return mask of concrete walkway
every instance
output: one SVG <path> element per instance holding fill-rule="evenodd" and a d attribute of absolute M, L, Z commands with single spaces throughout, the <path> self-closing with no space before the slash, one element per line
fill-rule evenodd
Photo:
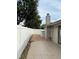
<path fill-rule="evenodd" d="M 40 36 L 35 36 L 35 35 L 33 36 L 32 41 L 34 40 L 34 42 L 31 43 L 30 49 L 29 48 L 28 54 L 26 59 L 61 59 L 61 48 L 55 44 L 50 41 L 47 40 L 42 40 L 43 37 L 40 37 Z M 38 39 L 41 39 L 41 40 L 38 40 Z M 39 38 L 38 38 L 39 37 Z M 35 40 L 34 39 L 35 39 Z M 35 41 L 36 40 L 36 41 Z"/>

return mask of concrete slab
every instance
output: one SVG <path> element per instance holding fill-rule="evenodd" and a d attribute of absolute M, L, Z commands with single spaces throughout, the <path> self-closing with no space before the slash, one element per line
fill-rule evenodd
<path fill-rule="evenodd" d="M 43 40 L 39 41 L 36 41 L 31 43 L 30 50 L 29 48 L 28 54 L 26 59 L 61 59 L 61 48 L 55 44 L 50 41 L 45 40 L 41 41 Z"/>

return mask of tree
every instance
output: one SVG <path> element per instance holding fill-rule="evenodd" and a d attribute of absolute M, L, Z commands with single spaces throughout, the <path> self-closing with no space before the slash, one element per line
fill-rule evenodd
<path fill-rule="evenodd" d="M 42 29 L 46 28 L 45 27 L 45 24 L 43 24 L 39 27 Z"/>
<path fill-rule="evenodd" d="M 22 0 L 22 2 L 20 1 L 17 2 L 17 24 L 18 24 L 24 20 L 25 20 L 24 25 L 24 27 L 36 28 L 40 28 L 41 20 L 40 19 L 40 15 L 39 17 L 37 8 L 38 4 L 38 0 Z"/>
<path fill-rule="evenodd" d="M 17 3 L 17 24 L 18 24 L 23 21 L 22 13 L 23 11 L 22 12 L 23 8 L 22 3 L 23 2 L 19 1 Z"/>

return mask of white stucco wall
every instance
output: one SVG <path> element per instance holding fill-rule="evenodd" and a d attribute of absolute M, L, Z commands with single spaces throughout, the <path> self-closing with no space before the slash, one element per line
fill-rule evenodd
<path fill-rule="evenodd" d="M 43 35 L 42 31 L 44 30 L 41 29 L 32 29 L 32 34 L 36 34 Z"/>
<path fill-rule="evenodd" d="M 37 29 L 33 29 L 25 27 L 17 26 L 17 59 L 19 59 L 24 49 L 27 45 L 27 44 L 30 39 L 32 35 L 32 34 L 36 34 L 43 35 L 42 31 L 43 31 L 45 30 Z"/>
<path fill-rule="evenodd" d="M 53 31 L 52 34 L 52 41 L 56 43 L 57 45 L 58 43 L 58 27 L 56 26 L 51 30 Z"/>
<path fill-rule="evenodd" d="M 31 33 L 30 29 L 29 28 L 21 27 L 17 27 L 17 58 L 19 59 L 20 56 L 28 42 L 32 34 Z"/>

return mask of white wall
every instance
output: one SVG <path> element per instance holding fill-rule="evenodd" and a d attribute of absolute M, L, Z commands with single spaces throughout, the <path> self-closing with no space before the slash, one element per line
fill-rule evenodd
<path fill-rule="evenodd" d="M 52 34 L 51 38 L 52 36 L 52 41 L 56 43 L 57 45 L 58 43 L 58 27 L 56 26 L 52 28 L 51 36 Z"/>
<path fill-rule="evenodd" d="M 17 26 L 17 59 L 19 59 L 24 49 L 27 45 L 28 42 L 32 35 L 33 34 L 45 35 L 41 32 L 43 31 L 44 33 L 44 30 L 38 29 L 33 29 L 25 27 Z"/>
<path fill-rule="evenodd" d="M 30 29 L 29 28 L 21 27 L 17 27 L 17 58 L 20 59 L 18 58 L 22 55 L 21 54 L 23 51 L 29 40 L 32 34 L 31 33 Z"/>

